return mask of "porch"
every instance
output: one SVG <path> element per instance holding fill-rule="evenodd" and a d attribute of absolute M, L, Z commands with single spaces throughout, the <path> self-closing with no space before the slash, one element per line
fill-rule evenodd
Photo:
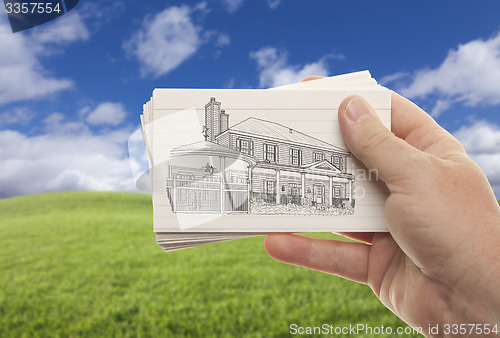
<path fill-rule="evenodd" d="M 323 204 L 337 208 L 345 208 L 350 206 L 354 208 L 354 199 L 349 200 L 349 198 L 341 197 L 333 197 L 330 204 L 328 201 L 323 201 L 326 203 L 320 203 L 309 198 L 303 198 L 299 195 L 281 194 L 279 198 L 279 203 L 277 203 L 277 193 L 271 193 L 251 192 L 251 201 L 262 201 L 267 204 L 278 204 L 285 205 L 290 204 L 301 205 L 314 206 L 323 205 Z"/>
<path fill-rule="evenodd" d="M 338 208 L 343 208 L 354 207 L 354 200 L 353 187 L 354 175 L 347 173 L 343 173 L 326 161 L 319 161 L 305 166 L 298 166 L 282 165 L 275 163 L 265 163 L 259 162 L 254 166 L 249 168 L 249 173 L 250 187 L 249 191 L 252 201 L 260 201 L 268 204 L 285 205 L 291 204 L 309 206 L 320 206 Z"/>

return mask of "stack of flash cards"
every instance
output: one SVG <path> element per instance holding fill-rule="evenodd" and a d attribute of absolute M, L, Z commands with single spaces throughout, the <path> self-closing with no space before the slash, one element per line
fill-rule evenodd
<path fill-rule="evenodd" d="M 387 128 L 391 126 L 391 103 L 389 90 L 377 84 L 368 71 L 364 71 L 268 89 L 155 89 L 141 116 L 143 134 L 148 154 L 153 204 L 154 224 L 158 244 L 167 251 L 275 232 L 334 232 L 387 231 L 384 215 L 384 206 L 388 193 L 386 186 L 379 181 L 376 171 L 368 169 L 350 153 L 343 140 L 338 121 L 338 106 L 349 95 L 360 95 L 370 103 Z"/>

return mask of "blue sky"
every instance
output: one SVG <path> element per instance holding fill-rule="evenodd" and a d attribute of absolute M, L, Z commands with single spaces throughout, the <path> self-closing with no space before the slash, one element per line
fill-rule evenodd
<path fill-rule="evenodd" d="M 117 1 L 80 0 L 79 4 L 67 15 L 34 29 L 14 34 L 10 30 L 5 12 L 0 13 L 0 146 L 0 197 L 56 190 L 92 189 L 134 191 L 126 145 L 128 137 L 138 125 L 142 107 L 156 87 L 221 88 L 262 88 L 294 82 L 307 75 L 333 75 L 368 69 L 378 81 L 414 100 L 463 143 L 470 155 L 486 172 L 499 197 L 500 189 L 500 1 L 375 1 L 223 0 L 199 1 Z"/>

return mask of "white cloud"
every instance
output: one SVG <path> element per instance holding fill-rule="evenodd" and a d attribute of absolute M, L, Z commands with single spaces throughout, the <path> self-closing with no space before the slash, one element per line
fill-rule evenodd
<path fill-rule="evenodd" d="M 288 65 L 287 53 L 283 51 L 279 51 L 273 47 L 264 47 L 259 50 L 250 53 L 251 58 L 255 59 L 260 70 L 259 81 L 260 87 L 273 87 L 298 82 L 303 78 L 309 76 L 327 76 L 329 72 L 325 61 L 327 57 L 333 57 L 330 55 L 322 58 L 316 62 L 310 63 L 303 66 L 293 65 Z"/>
<path fill-rule="evenodd" d="M 206 15 L 211 11 L 209 7 L 208 6 L 206 1 L 205 1 L 195 4 L 192 8 L 192 12 L 198 12 L 202 15 Z"/>
<path fill-rule="evenodd" d="M 438 99 L 435 104 L 431 111 L 430 115 L 435 118 L 439 117 L 442 113 L 448 109 L 453 103 L 453 101 L 445 98 L 446 99 Z"/>
<path fill-rule="evenodd" d="M 39 26 L 30 31 L 30 40 L 40 48 L 46 48 L 47 44 L 61 44 L 70 43 L 81 40 L 88 40 L 90 36 L 89 30 L 82 16 L 82 12 L 76 11 L 72 11 L 46 25 Z"/>
<path fill-rule="evenodd" d="M 222 47 L 230 44 L 230 36 L 225 33 L 217 33 L 216 46 Z"/>
<path fill-rule="evenodd" d="M 89 32 L 82 18 L 81 12 L 72 12 L 50 23 L 45 24 L 29 31 L 13 34 L 8 23 L 6 16 L 0 15 L 0 104 L 8 103 L 17 101 L 44 98 L 63 90 L 70 89 L 74 85 L 71 80 L 54 77 L 40 63 L 41 56 L 60 52 L 60 47 L 76 41 L 89 39 Z"/>
<path fill-rule="evenodd" d="M 65 115 L 58 113 L 52 113 L 43 120 L 44 131 L 48 134 L 67 135 L 73 134 L 77 135 L 85 133 L 90 133 L 90 129 L 84 122 L 80 121 L 65 121 Z"/>
<path fill-rule="evenodd" d="M 470 126 L 464 126 L 454 133 L 454 136 L 458 138 L 468 152 L 475 154 L 495 154 L 500 153 L 500 127 L 485 121 L 476 121 Z"/>
<path fill-rule="evenodd" d="M 152 17 L 146 17 L 140 30 L 133 35 L 129 40 L 124 43 L 125 50 L 139 60 L 141 69 L 141 73 L 144 77 L 150 75 L 156 77 L 163 75 L 173 70 L 197 51 L 201 43 L 199 34 L 201 29 L 194 25 L 190 16 L 191 11 L 189 7 L 185 6 L 179 7 L 171 7 L 166 9 Z"/>
<path fill-rule="evenodd" d="M 39 62 L 34 48 L 30 43 L 30 39 L 21 33 L 13 34 L 5 22 L 0 22 L 0 55 L 0 104 L 42 97 L 72 87 L 72 81 L 65 79 L 58 79 L 48 75 Z"/>
<path fill-rule="evenodd" d="M 280 5 L 281 1 L 282 0 L 267 0 L 268 5 L 271 9 L 275 9 Z"/>
<path fill-rule="evenodd" d="M 239 9 L 243 4 L 243 0 L 222 0 L 222 1 L 225 6 L 228 13 L 232 13 Z"/>
<path fill-rule="evenodd" d="M 101 133 L 92 132 L 82 121 L 72 121 L 66 122 L 61 114 L 52 114 L 43 121 L 45 125 L 44 134 L 33 136 L 27 135 L 17 131 L 9 130 L 0 130 L 0 158 L 2 158 L 2 169 L 0 173 L 0 197 L 4 197 L 22 194 L 64 190 L 115 190 L 136 191 L 132 175 L 126 147 L 127 141 L 132 131 L 129 127 Z"/>
<path fill-rule="evenodd" d="M 462 144 L 471 158 L 480 166 L 487 176 L 494 190 L 497 197 L 500 197 L 500 126 L 495 125 L 484 121 L 477 121 L 469 126 L 464 126 L 454 133 L 453 134 Z"/>
<path fill-rule="evenodd" d="M 10 110 L 4 112 L 0 114 L 0 125 L 8 125 L 15 124 L 24 125 L 31 121 L 35 114 L 34 112 L 29 109 L 25 107 L 17 107 Z"/>
<path fill-rule="evenodd" d="M 193 18 L 194 13 L 203 18 L 210 12 L 205 1 L 190 7 L 185 5 L 178 7 L 172 6 L 153 16 L 146 16 L 139 30 L 123 43 L 124 50 L 139 61 L 141 76 L 146 77 L 152 77 L 157 78 L 170 72 L 194 55 L 202 45 L 213 42 L 214 47 L 222 47 L 230 44 L 230 38 L 226 33 L 215 30 L 203 31 L 203 27 L 195 25 Z M 216 51 L 215 56 L 219 55 L 220 51 Z"/>
<path fill-rule="evenodd" d="M 500 103 L 500 32 L 497 35 L 485 40 L 481 39 L 475 40 L 459 45 L 456 49 L 450 50 L 444 61 L 436 69 L 423 69 L 416 72 L 410 84 L 406 86 L 402 86 L 397 90 L 402 94 L 411 98 L 425 98 L 431 96 L 439 96 L 434 112 L 435 116 L 439 115 L 453 103 L 459 102 L 469 106 L 486 105 L 496 105 Z"/>
<path fill-rule="evenodd" d="M 389 83 L 392 83 L 401 79 L 403 79 L 409 76 L 411 74 L 407 72 L 396 72 L 396 73 L 384 76 L 379 81 L 380 84 L 385 85 Z"/>
<path fill-rule="evenodd" d="M 84 114 L 86 122 L 92 125 L 107 125 L 116 126 L 120 125 L 123 121 L 127 114 L 124 107 L 121 103 L 105 102 L 98 105 L 94 110 L 84 109 L 85 113 Z"/>

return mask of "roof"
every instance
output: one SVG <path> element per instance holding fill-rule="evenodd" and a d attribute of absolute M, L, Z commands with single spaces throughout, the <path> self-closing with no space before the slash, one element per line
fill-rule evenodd
<path fill-rule="evenodd" d="M 306 134 L 285 126 L 278 123 L 251 117 L 230 127 L 227 131 L 223 132 L 219 136 L 227 132 L 243 133 L 250 136 L 269 138 L 279 141 L 283 141 L 289 143 L 317 148 L 345 153 L 349 153 L 348 151 L 337 146 L 332 145 L 328 143 Z"/>
<path fill-rule="evenodd" d="M 176 147 L 172 149 L 172 152 L 180 152 L 180 151 L 184 152 L 193 151 L 191 152 L 200 151 L 208 151 L 217 153 L 218 152 L 222 153 L 226 153 L 238 155 L 241 153 L 240 152 L 228 148 L 212 142 L 208 141 L 202 141 L 193 143 Z"/>
<path fill-rule="evenodd" d="M 193 143 L 176 147 L 171 150 L 171 156 L 192 155 L 222 156 L 225 157 L 236 158 L 244 160 L 250 163 L 254 163 L 256 160 L 254 157 L 240 152 L 236 150 L 208 141 L 201 141 L 199 142 Z"/>
<path fill-rule="evenodd" d="M 307 169 L 316 169 L 325 170 L 334 171 L 338 173 L 341 173 L 341 171 L 327 160 L 320 160 L 322 161 L 317 161 L 310 163 L 306 165 L 302 165 L 301 167 Z"/>

